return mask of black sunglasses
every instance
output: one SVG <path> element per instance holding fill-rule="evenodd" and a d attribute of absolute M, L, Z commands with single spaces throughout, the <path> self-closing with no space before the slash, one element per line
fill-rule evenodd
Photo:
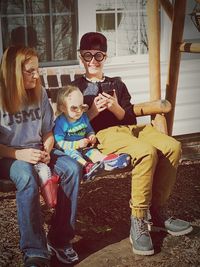
<path fill-rule="evenodd" d="M 103 60 L 106 56 L 107 55 L 101 52 L 98 52 L 94 54 L 93 54 L 90 52 L 86 52 L 83 54 L 81 54 L 81 56 L 86 62 L 90 62 L 94 57 L 96 61 L 99 62 L 103 61 Z"/>

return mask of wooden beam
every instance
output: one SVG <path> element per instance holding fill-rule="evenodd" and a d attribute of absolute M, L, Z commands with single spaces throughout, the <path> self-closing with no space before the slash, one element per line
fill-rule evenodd
<path fill-rule="evenodd" d="M 175 111 L 176 97 L 178 80 L 180 64 L 181 54 L 179 50 L 180 44 L 181 42 L 182 44 L 182 39 L 184 27 L 185 14 L 186 6 L 186 0 L 175 0 L 174 9 L 172 28 L 171 46 L 170 53 L 169 67 L 168 76 L 166 87 L 166 98 L 172 105 L 172 110 L 167 114 L 166 115 L 167 122 L 169 135 L 172 135 L 173 125 L 174 115 Z"/>
<path fill-rule="evenodd" d="M 181 43 L 179 50 L 181 52 L 196 53 L 200 53 L 200 43 L 188 43 L 185 42 Z"/>
<path fill-rule="evenodd" d="M 169 101 L 165 100 L 153 100 L 155 101 L 151 101 L 142 103 L 134 104 L 133 109 L 134 112 L 136 116 L 144 116 L 148 115 L 163 114 L 168 113 L 171 109 L 171 105 Z"/>
<path fill-rule="evenodd" d="M 148 36 L 149 59 L 149 66 L 150 88 L 150 100 L 152 101 L 157 100 L 161 98 L 160 63 L 160 27 L 159 4 L 159 0 L 147 0 L 147 14 Z M 161 111 L 160 106 L 157 110 L 154 105 L 155 110 L 151 109 L 151 118 L 154 126 L 160 131 L 164 133 L 168 134 L 166 120 L 164 115 L 158 115 L 158 114 L 163 114 L 164 110 Z M 147 110 L 147 106 L 146 108 L 145 104 L 141 110 L 143 114 Z M 169 102 L 170 108 L 167 112 L 171 109 L 171 105 Z M 162 101 L 160 105 L 164 104 Z"/>
<path fill-rule="evenodd" d="M 160 132 L 168 135 L 168 132 L 166 120 L 164 115 L 162 114 L 156 114 L 156 115 L 154 119 L 153 121 L 152 119 L 152 125 Z"/>
<path fill-rule="evenodd" d="M 172 22 L 173 16 L 173 6 L 169 0 L 160 0 L 160 2 L 163 8 L 170 19 Z"/>
<path fill-rule="evenodd" d="M 150 100 L 156 100 L 161 98 L 160 81 L 160 28 L 159 7 L 159 1 L 157 0 L 148 0 L 147 3 L 147 17 L 148 33 L 148 37 L 149 59 L 149 66 L 150 88 Z"/>

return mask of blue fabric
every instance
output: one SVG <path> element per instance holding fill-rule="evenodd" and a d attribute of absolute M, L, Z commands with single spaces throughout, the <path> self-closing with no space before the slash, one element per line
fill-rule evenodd
<path fill-rule="evenodd" d="M 54 135 L 56 142 L 63 140 L 68 141 L 77 141 L 81 139 L 86 137 L 89 134 L 94 133 L 94 131 L 91 126 L 88 118 L 85 112 L 77 121 L 73 122 L 69 122 L 65 116 L 65 115 L 62 114 L 56 118 L 55 123 L 54 131 Z"/>
<path fill-rule="evenodd" d="M 26 256 L 35 256 L 48 258 L 49 256 L 46 245 L 46 236 L 43 227 L 43 223 L 41 215 L 39 196 L 38 176 L 32 164 L 22 161 L 5 158 L 0 159 L 0 164 L 1 176 L 8 177 L 15 183 L 17 190 L 16 197 L 18 216 L 18 221 L 20 233 L 20 248 Z M 49 231 L 48 237 L 52 243 L 59 247 L 67 245 L 74 235 L 74 228 L 77 205 L 78 192 L 79 188 L 79 182 L 81 171 L 80 165 L 74 160 L 67 156 L 62 151 L 56 150 L 51 151 L 51 159 L 50 166 L 53 172 L 59 175 L 60 179 L 60 185 L 58 191 L 58 195 L 57 204 L 54 215 L 53 215 L 51 227 Z"/>

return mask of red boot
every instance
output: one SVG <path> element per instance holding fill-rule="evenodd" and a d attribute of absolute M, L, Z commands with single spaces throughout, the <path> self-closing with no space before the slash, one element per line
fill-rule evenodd
<path fill-rule="evenodd" d="M 49 208 L 54 208 L 56 206 L 57 202 L 57 193 L 58 187 L 59 177 L 58 175 L 54 175 L 46 181 L 46 183 L 41 185 L 41 194 L 46 204 Z"/>

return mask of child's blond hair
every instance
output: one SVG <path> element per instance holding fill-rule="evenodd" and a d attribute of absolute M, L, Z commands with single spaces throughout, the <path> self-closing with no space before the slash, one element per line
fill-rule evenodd
<path fill-rule="evenodd" d="M 69 94 L 75 91 L 80 91 L 79 88 L 73 85 L 66 85 L 68 86 L 64 86 L 58 90 L 57 101 L 57 109 L 55 115 L 58 116 L 63 113 L 62 107 L 65 103 L 65 98 L 69 96 Z"/>

